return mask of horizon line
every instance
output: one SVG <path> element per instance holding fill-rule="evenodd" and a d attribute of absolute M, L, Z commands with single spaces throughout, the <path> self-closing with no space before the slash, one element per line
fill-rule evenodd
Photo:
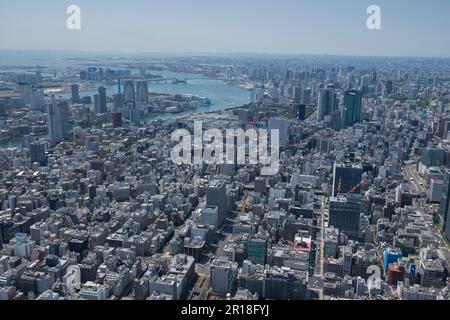
<path fill-rule="evenodd" d="M 155 51 L 138 52 L 122 51 L 82 50 L 68 49 L 26 49 L 4 48 L 0 48 L 0 52 L 37 52 L 60 53 L 98 54 L 105 54 L 109 55 L 113 54 L 128 55 L 130 56 L 135 55 L 167 55 L 190 56 L 229 56 L 275 56 L 298 57 L 302 56 L 317 57 L 338 57 L 361 58 L 392 58 L 423 59 L 450 59 L 450 56 L 418 55 L 377 55 L 359 54 L 327 53 L 293 53 L 271 52 L 216 52 L 208 51 L 210 52 L 197 51 L 187 52 Z"/>

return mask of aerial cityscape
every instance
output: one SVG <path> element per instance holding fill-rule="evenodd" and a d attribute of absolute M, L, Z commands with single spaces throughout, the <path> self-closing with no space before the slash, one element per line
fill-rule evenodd
<path fill-rule="evenodd" d="M 400 55 L 280 53 L 239 53 L 235 47 L 224 53 L 186 53 L 104 52 L 75 51 L 16 47 L 0 44 L 0 300 L 172 300 L 195 301 L 345 300 L 450 300 L 450 50 L 439 55 Z M 366 5 L 361 14 L 363 32 L 383 32 L 366 28 Z M 261 305 L 250 312 L 263 315 L 270 310 Z"/>

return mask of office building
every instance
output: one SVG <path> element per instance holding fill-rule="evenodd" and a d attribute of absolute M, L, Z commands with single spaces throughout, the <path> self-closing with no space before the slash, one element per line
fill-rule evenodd
<path fill-rule="evenodd" d="M 94 109 L 95 113 L 99 114 L 100 112 L 100 96 L 98 94 L 94 94 L 93 98 L 94 104 Z"/>
<path fill-rule="evenodd" d="M 302 87 L 300 86 L 294 86 L 292 89 L 293 93 L 292 94 L 293 99 L 295 103 L 301 103 L 302 99 Z"/>
<path fill-rule="evenodd" d="M 269 136 L 270 134 L 270 130 L 279 130 L 279 142 L 281 147 L 285 147 L 288 145 L 289 141 L 289 120 L 286 118 L 278 117 L 276 118 L 270 118 L 268 126 L 269 132 Z"/>
<path fill-rule="evenodd" d="M 335 162 L 333 173 L 333 189 L 332 196 L 335 197 L 339 194 L 345 194 L 349 192 L 357 193 L 361 193 L 361 185 L 363 170 L 362 164 L 349 164 L 339 163 Z"/>
<path fill-rule="evenodd" d="M 319 122 L 324 120 L 326 116 L 330 116 L 338 107 L 338 102 L 334 87 L 332 86 L 327 86 L 327 88 L 323 88 L 319 90 L 318 99 L 318 105 L 317 110 L 318 114 L 318 118 Z"/>
<path fill-rule="evenodd" d="M 388 80 L 387 79 L 386 84 L 385 86 L 387 95 L 391 95 L 393 91 L 393 82 L 392 80 Z"/>
<path fill-rule="evenodd" d="M 420 282 L 421 286 L 425 287 L 429 287 L 440 288 L 443 286 L 445 277 L 445 272 L 443 267 L 440 261 L 436 260 L 426 260 L 422 259 L 419 268 Z"/>
<path fill-rule="evenodd" d="M 266 299 L 283 300 L 306 300 L 309 298 L 309 294 L 307 286 L 308 278 L 307 272 L 293 269 L 288 267 L 282 267 L 272 266 L 274 267 L 269 267 L 264 270 L 263 287 L 263 292 L 262 297 Z"/>
<path fill-rule="evenodd" d="M 79 293 L 80 297 L 81 297 L 87 300 L 106 300 L 109 296 L 107 287 L 103 285 L 88 281 L 89 282 L 85 283 Z"/>
<path fill-rule="evenodd" d="M 103 114 L 107 113 L 107 103 L 106 88 L 102 87 L 99 87 L 98 90 L 99 102 L 98 100 L 99 106 L 98 113 Z"/>
<path fill-rule="evenodd" d="M 355 90 L 350 90 L 345 92 L 344 97 L 344 116 L 343 120 L 344 124 L 344 127 L 349 127 L 361 121 L 362 105 L 362 92 Z"/>
<path fill-rule="evenodd" d="M 226 297 L 227 294 L 232 293 L 236 284 L 237 278 L 238 264 L 233 262 L 229 261 L 227 257 L 219 257 L 211 263 L 210 269 L 211 289 L 213 293 L 222 297 Z"/>
<path fill-rule="evenodd" d="M 266 264 L 267 256 L 267 249 L 268 241 L 267 237 L 260 235 L 255 235 L 257 236 L 252 236 L 248 238 L 247 243 L 247 256 L 250 261 L 255 264 L 265 265 Z"/>
<path fill-rule="evenodd" d="M 80 86 L 77 84 L 72 84 L 71 87 L 71 100 L 73 104 L 79 103 L 81 99 L 80 100 L 79 91 Z"/>
<path fill-rule="evenodd" d="M 360 225 L 361 205 L 361 199 L 359 195 L 353 194 L 348 194 L 347 196 L 343 196 L 335 197 L 330 198 L 329 221 L 329 225 L 335 228 L 339 229 L 339 231 L 346 234 L 350 239 L 357 240 L 359 236 Z"/>
<path fill-rule="evenodd" d="M 30 107 L 35 110 L 44 110 L 45 100 L 44 86 L 32 86 L 31 92 L 31 96 Z"/>
<path fill-rule="evenodd" d="M 219 215 L 219 211 L 218 206 L 207 206 L 204 208 L 200 208 L 197 212 L 197 219 L 198 223 L 205 225 L 211 226 L 218 227 Z"/>
<path fill-rule="evenodd" d="M 300 121 L 302 121 L 306 120 L 306 105 L 304 104 L 296 104 L 294 107 L 294 108 L 296 115 L 296 119 Z"/>
<path fill-rule="evenodd" d="M 24 106 L 29 105 L 31 104 L 32 96 L 32 88 L 30 84 L 26 82 L 19 82 L 18 87 L 19 85 L 19 89 L 20 97 L 22 99 Z"/>
<path fill-rule="evenodd" d="M 123 95 L 119 93 L 120 94 L 114 94 L 113 97 L 113 111 L 116 112 L 120 111 L 123 106 Z"/>
<path fill-rule="evenodd" d="M 128 80 L 124 82 L 124 94 L 123 92 L 124 98 L 124 103 L 126 104 L 130 102 L 135 102 L 136 100 L 135 82 L 131 80 Z"/>
<path fill-rule="evenodd" d="M 301 103 L 306 105 L 310 105 L 312 102 L 312 97 L 311 99 L 312 93 L 312 89 L 310 88 L 304 88 L 302 91 L 302 96 Z"/>
<path fill-rule="evenodd" d="M 136 101 L 139 103 L 148 103 L 149 99 L 148 98 L 148 82 L 146 81 L 138 81 L 136 84 Z"/>
<path fill-rule="evenodd" d="M 428 168 L 433 167 L 439 167 L 444 165 L 445 163 L 445 159 L 446 155 L 445 153 L 445 149 L 444 149 L 437 147 L 428 147 L 423 150 L 423 151 L 421 159 L 421 164 Z"/>
<path fill-rule="evenodd" d="M 402 259 L 402 253 L 400 249 L 398 248 L 389 248 L 391 247 L 384 249 L 383 258 L 383 263 L 384 271 L 387 272 L 388 270 L 389 264 L 394 263 L 398 263 L 398 261 Z"/>
<path fill-rule="evenodd" d="M 45 166 L 47 164 L 47 160 L 45 152 L 46 152 L 46 146 L 45 142 L 41 142 L 37 141 L 30 144 L 30 152 L 31 162 L 33 163 L 38 162 L 41 166 Z"/>
<path fill-rule="evenodd" d="M 228 211 L 227 200 L 226 185 L 224 181 L 214 180 L 209 185 L 207 189 L 206 196 L 206 202 L 207 206 L 216 206 L 218 209 L 218 226 L 221 226 L 225 220 L 227 216 Z"/>
<path fill-rule="evenodd" d="M 15 237 L 11 240 L 10 241 L 10 245 L 13 245 L 14 255 L 18 257 L 29 258 L 27 259 L 31 258 L 35 248 L 35 241 L 30 240 L 27 238 L 27 234 L 23 233 L 16 233 Z"/>
<path fill-rule="evenodd" d="M 68 105 L 67 101 L 60 100 L 60 102 L 53 97 L 47 106 L 48 128 L 49 136 L 51 143 L 58 143 L 63 141 L 69 137 L 69 132 L 70 128 L 69 121 L 69 112 Z"/>
<path fill-rule="evenodd" d="M 113 129 L 122 127 L 122 114 L 119 112 L 113 112 L 112 114 L 111 112 L 112 123 Z"/>

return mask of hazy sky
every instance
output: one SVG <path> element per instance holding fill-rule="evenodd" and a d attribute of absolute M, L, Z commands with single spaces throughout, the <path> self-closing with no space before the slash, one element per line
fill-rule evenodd
<path fill-rule="evenodd" d="M 0 49 L 16 49 L 69 50 L 115 52 L 160 52 L 245 53 L 335 54 L 350 55 L 419 56 L 450 56 L 450 1 L 444 0 L 230 0 L 51 0 L 0 0 Z M 80 5 L 82 12 L 80 32 L 66 29 L 66 8 L 72 4 Z M 366 26 L 367 15 L 366 10 L 370 4 L 380 5 L 382 15 L 382 30 L 369 31 Z"/>

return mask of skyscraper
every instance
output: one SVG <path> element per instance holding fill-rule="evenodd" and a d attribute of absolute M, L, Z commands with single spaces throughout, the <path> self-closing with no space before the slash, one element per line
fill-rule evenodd
<path fill-rule="evenodd" d="M 130 123 L 134 125 L 139 126 L 140 125 L 141 117 L 141 110 L 137 109 L 135 104 L 131 104 L 131 106 L 129 109 L 130 112 L 129 117 Z"/>
<path fill-rule="evenodd" d="M 80 99 L 79 92 L 79 85 L 77 84 L 72 84 L 71 87 L 71 99 L 73 104 L 79 103 Z"/>
<path fill-rule="evenodd" d="M 295 102 L 296 103 L 301 103 L 302 99 L 302 87 L 300 86 L 294 86 L 293 89 L 293 93 L 292 95 Z"/>
<path fill-rule="evenodd" d="M 45 100 L 44 87 L 39 85 L 40 86 L 32 86 L 31 93 L 31 99 L 30 104 L 31 108 L 35 110 L 39 110 L 43 111 L 45 103 Z"/>
<path fill-rule="evenodd" d="M 213 180 L 207 188 L 206 201 L 207 206 L 218 206 L 218 226 L 221 226 L 225 220 L 228 212 L 227 202 L 226 185 L 224 181 L 216 180 Z"/>
<path fill-rule="evenodd" d="M 6 107 L 4 103 L 5 102 L 0 101 L 0 117 L 5 116 L 6 116 Z"/>
<path fill-rule="evenodd" d="M 68 120 L 69 118 L 68 102 L 62 100 L 58 102 L 53 96 L 51 100 L 47 106 L 48 128 L 49 138 L 52 143 L 58 143 L 63 141 L 68 138 L 70 128 Z"/>
<path fill-rule="evenodd" d="M 344 97 L 344 126 L 349 127 L 361 121 L 362 103 L 362 92 L 355 90 L 350 90 L 345 92 Z"/>
<path fill-rule="evenodd" d="M 233 291 L 237 278 L 238 264 L 230 261 L 229 262 L 227 257 L 219 257 L 211 263 L 210 269 L 211 289 L 213 293 L 225 297 L 229 293 Z"/>
<path fill-rule="evenodd" d="M 266 263 L 267 255 L 267 251 L 268 241 L 267 237 L 260 235 L 256 235 L 248 238 L 247 243 L 247 252 L 248 260 L 249 260 L 255 264 L 265 265 Z"/>
<path fill-rule="evenodd" d="M 38 162 L 41 166 L 45 166 L 47 162 L 46 160 L 47 160 L 45 156 L 45 143 L 43 142 L 37 141 L 30 144 L 30 154 L 31 162 L 33 163 Z"/>
<path fill-rule="evenodd" d="M 31 103 L 32 97 L 32 89 L 30 84 L 26 82 L 19 82 L 19 87 L 20 97 L 23 101 L 24 106 L 32 104 Z"/>
<path fill-rule="evenodd" d="M 278 117 L 274 117 L 276 118 L 270 118 L 268 125 L 269 132 L 271 130 L 279 130 L 279 140 L 280 146 L 287 146 L 289 142 L 289 131 L 288 133 L 289 127 L 289 120 L 286 118 Z"/>
<path fill-rule="evenodd" d="M 131 80 L 127 80 L 124 84 L 124 103 L 133 102 L 137 101 L 136 100 L 135 87 L 135 82 Z"/>
<path fill-rule="evenodd" d="M 113 111 L 116 112 L 120 110 L 123 106 L 123 94 L 119 93 L 113 95 Z"/>
<path fill-rule="evenodd" d="M 386 80 L 386 91 L 387 95 L 388 95 L 392 94 L 393 90 L 393 82 L 392 80 L 388 80 L 387 82 Z"/>
<path fill-rule="evenodd" d="M 360 221 L 361 207 L 361 196 L 356 194 L 348 194 L 345 198 L 345 196 L 334 197 L 330 198 L 329 225 L 334 227 L 338 229 L 350 238 L 348 239 L 357 240 L 359 236 Z"/>
<path fill-rule="evenodd" d="M 106 90 L 107 89 L 102 86 L 98 88 L 99 98 L 99 113 L 101 114 L 105 114 L 107 111 L 107 103 Z"/>
<path fill-rule="evenodd" d="M 304 88 L 302 91 L 302 96 L 301 103 L 307 105 L 309 105 L 311 102 L 311 98 L 312 92 L 311 88 Z"/>
<path fill-rule="evenodd" d="M 421 164 L 422 164 L 428 168 L 431 167 L 436 167 L 443 166 L 445 163 L 446 154 L 446 150 L 439 147 L 428 147 L 423 150 L 421 159 L 420 160 Z"/>
<path fill-rule="evenodd" d="M 333 87 L 329 85 L 329 86 L 326 87 L 328 88 L 320 89 L 318 97 L 318 120 L 323 121 L 326 115 L 327 116 L 331 115 L 338 107 L 338 105 L 337 96 Z"/>
<path fill-rule="evenodd" d="M 148 103 L 148 82 L 146 81 L 138 81 L 136 85 L 136 99 L 138 103 Z"/>
<path fill-rule="evenodd" d="M 306 105 L 304 104 L 296 104 L 294 107 L 294 108 L 296 115 L 296 119 L 301 121 L 306 120 Z"/>
<path fill-rule="evenodd" d="M 100 113 L 100 98 L 99 94 L 94 94 L 93 98 L 94 102 L 94 108 L 96 114 Z"/>
<path fill-rule="evenodd" d="M 362 165 L 344 164 L 339 163 L 335 163 L 333 171 L 333 192 L 332 196 L 334 197 L 338 196 L 338 193 L 343 194 L 350 192 L 359 193 L 361 189 L 360 187 L 360 183 L 362 179 L 363 169 Z"/>
<path fill-rule="evenodd" d="M 111 112 L 112 123 L 113 129 L 118 128 L 122 126 L 122 114 L 119 112 L 113 112 L 112 114 Z"/>

